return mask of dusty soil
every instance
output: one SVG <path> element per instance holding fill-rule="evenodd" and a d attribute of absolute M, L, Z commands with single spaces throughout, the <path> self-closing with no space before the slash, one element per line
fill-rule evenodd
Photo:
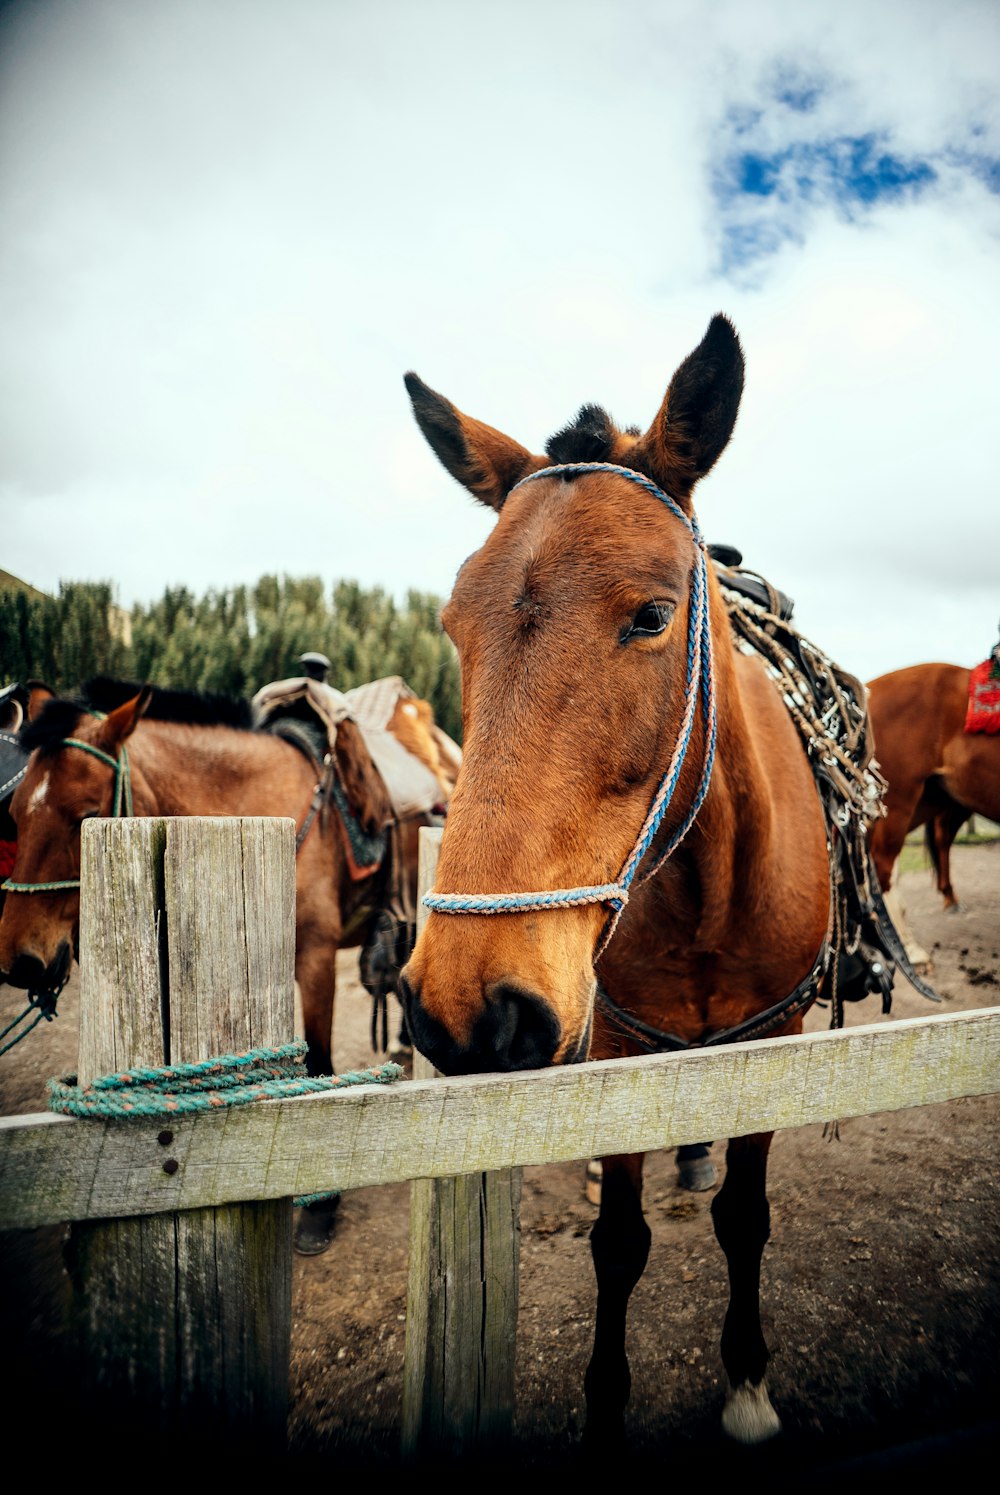
<path fill-rule="evenodd" d="M 778 1134 L 771 1153 L 772 1236 L 763 1268 L 764 1324 L 773 1357 L 768 1382 L 785 1427 L 781 1438 L 753 1451 L 727 1445 L 718 1428 L 724 1387 L 718 1346 L 726 1299 L 725 1266 L 710 1227 L 711 1191 L 694 1194 L 679 1189 L 672 1155 L 647 1159 L 645 1204 L 654 1237 L 649 1265 L 632 1299 L 628 1335 L 633 1387 L 627 1422 L 630 1453 L 615 1470 L 763 1479 L 774 1486 L 883 1480 L 886 1473 L 970 1472 L 1000 1446 L 997 1400 L 1000 1356 L 1000 1192 L 997 1169 L 999 1097 L 988 1097 L 849 1121 L 831 1141 L 819 1125 Z M 311 1470 L 391 1472 L 397 1463 L 406 1307 L 408 1185 L 348 1193 L 340 1208 L 337 1239 L 327 1256 L 295 1259 L 290 1462 Z M 584 1197 L 584 1164 L 528 1168 L 524 1173 L 516 1421 L 509 1462 L 490 1466 L 524 1481 L 578 1468 L 583 1378 L 590 1350 L 595 1292 L 588 1237 L 596 1212 Z M 910 929 L 933 956 L 932 979 L 946 1002 L 936 1009 L 898 977 L 893 1018 L 1000 1004 L 1000 843 L 955 848 L 952 865 L 962 912 L 946 915 L 925 871 L 904 874 L 900 884 Z M 53 1419 L 68 1396 L 68 1285 L 62 1265 L 62 1229 L 2 1235 L 4 1358 L 17 1372 L 2 1409 L 8 1430 Z M 61 1016 L 0 1061 L 0 1108 L 6 1115 L 43 1108 L 45 1078 L 75 1067 L 76 980 L 63 993 Z M 368 1000 L 356 977 L 356 955 L 344 954 L 333 1045 L 340 1070 L 371 1064 Z M 882 1020 L 872 999 L 849 1010 L 850 1023 Z M 16 1011 L 14 993 L 0 992 L 0 1027 Z M 825 1028 L 828 1014 L 815 1010 L 807 1026 Z M 721 1169 L 723 1145 L 712 1151 Z"/>

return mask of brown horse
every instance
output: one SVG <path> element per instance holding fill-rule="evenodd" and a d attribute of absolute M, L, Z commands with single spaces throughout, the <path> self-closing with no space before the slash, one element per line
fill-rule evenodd
<path fill-rule="evenodd" d="M 56 700 L 49 691 L 34 693 L 20 741 L 32 753 L 9 806 L 17 830 L 16 855 L 0 925 L 0 979 L 16 986 L 41 992 L 57 990 L 65 981 L 78 946 L 80 826 L 84 818 L 114 814 L 272 816 L 292 818 L 302 839 L 297 851 L 295 976 L 300 990 L 309 1070 L 318 1075 L 332 1072 L 331 1039 L 338 949 L 361 946 L 382 896 L 379 872 L 358 878 L 342 816 L 331 806 L 313 811 L 318 768 L 300 748 L 270 731 L 252 731 L 249 704 L 177 692 L 105 682 L 99 701 Z M 389 794 L 357 726 L 349 718 L 338 725 L 334 755 L 336 775 L 360 833 L 376 844 L 393 817 Z M 299 1216 L 297 1244 L 304 1252 L 324 1249 L 332 1229 L 333 1207 L 321 1202 Z M 418 819 L 400 828 L 415 893 Z"/>
<path fill-rule="evenodd" d="M 410 373 L 405 379 L 418 424 L 447 471 L 499 516 L 488 540 L 462 567 L 441 619 L 461 654 L 465 754 L 443 839 L 432 910 L 400 982 L 413 1042 L 444 1074 L 531 1068 L 801 1030 L 802 1017 L 825 979 L 831 896 L 824 816 L 809 763 L 782 700 L 759 659 L 736 650 L 716 576 L 705 564 L 690 497 L 731 438 L 742 390 L 743 357 L 734 327 L 718 315 L 698 348 L 679 366 L 650 429 L 620 431 L 600 407 L 588 406 L 538 454 L 460 411 Z M 730 1139 L 724 1181 L 712 1204 L 715 1232 L 729 1263 L 730 1297 L 721 1351 L 730 1384 L 722 1425 L 742 1442 L 760 1442 L 780 1428 L 764 1384 L 769 1353 L 759 1323 L 759 1269 L 769 1230 L 766 1169 L 771 1134 Z M 641 1206 L 642 1155 L 605 1158 L 600 1213 L 591 1238 L 598 1288 L 595 1344 L 586 1379 L 587 1443 L 618 1443 L 631 1382 L 624 1342 L 628 1299 L 646 1264 L 650 1237 Z M 651 875 L 630 880 L 638 857 Z"/>
<path fill-rule="evenodd" d="M 950 876 L 950 848 L 961 826 L 976 812 L 993 821 L 1000 821 L 1000 735 L 964 731 L 971 670 L 947 663 L 925 663 L 885 674 L 868 683 L 868 708 L 874 734 L 875 752 L 888 786 L 885 796 L 886 816 L 873 825 L 870 838 L 872 856 L 883 892 L 892 887 L 894 869 L 908 832 L 923 825 L 937 883 L 946 908 L 958 907 Z"/>
<path fill-rule="evenodd" d="M 332 1073 L 331 1039 L 337 950 L 359 946 L 380 890 L 377 876 L 354 877 L 341 818 L 329 808 L 311 816 L 318 769 L 297 745 L 270 732 L 253 731 L 247 703 L 145 686 L 104 715 L 93 705 L 36 694 L 20 741 L 32 754 L 10 805 L 18 832 L 11 883 L 40 889 L 37 893 L 10 893 L 0 926 L 0 971 L 10 984 L 40 990 L 63 983 L 78 942 L 78 889 L 57 884 L 78 878 L 80 822 L 89 816 L 115 813 L 116 769 L 126 747 L 134 815 L 262 815 L 290 817 L 303 837 L 296 856 L 296 977 L 300 990 L 310 1073 Z M 355 723 L 348 718 L 338 724 L 335 751 L 336 773 L 359 829 L 374 842 L 393 817 L 389 794 Z M 101 703 L 124 693 L 117 682 L 101 682 Z"/>

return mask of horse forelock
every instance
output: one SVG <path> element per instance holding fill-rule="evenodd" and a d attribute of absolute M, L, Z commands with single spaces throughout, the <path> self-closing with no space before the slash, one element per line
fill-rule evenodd
<path fill-rule="evenodd" d="M 640 436 L 638 427 L 629 427 L 621 431 L 604 408 L 595 404 L 585 404 L 580 409 L 574 419 L 550 438 L 544 450 L 554 463 L 563 464 L 578 462 L 605 461 L 620 454 L 623 438 L 632 438 Z"/>

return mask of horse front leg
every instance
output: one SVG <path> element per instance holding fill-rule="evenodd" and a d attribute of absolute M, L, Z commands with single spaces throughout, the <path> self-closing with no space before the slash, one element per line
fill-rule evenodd
<path fill-rule="evenodd" d="M 307 1046 L 306 1065 L 310 1076 L 329 1075 L 334 1073 L 332 1057 L 332 1036 L 336 978 L 336 946 L 325 942 L 321 945 L 298 950 L 296 958 L 295 973 L 301 999 L 304 1035 Z"/>
<path fill-rule="evenodd" d="M 599 1450 L 619 1446 L 624 1440 L 624 1410 L 630 1396 L 631 1378 L 625 1347 L 626 1316 L 630 1295 L 645 1269 L 652 1235 L 643 1215 L 641 1202 L 643 1153 L 603 1158 L 599 1216 L 591 1233 L 591 1249 L 597 1283 L 597 1298 L 594 1347 L 585 1379 L 587 1413 L 584 1444 Z"/>
<path fill-rule="evenodd" d="M 727 1259 L 730 1288 L 730 1297 L 722 1335 L 721 1354 L 730 1385 L 722 1420 L 724 1431 L 735 1440 L 748 1444 L 763 1442 L 780 1431 L 781 1423 L 769 1400 L 764 1377 L 770 1355 L 761 1328 L 759 1298 L 761 1258 L 770 1233 L 770 1214 L 766 1191 L 766 1169 L 772 1133 L 763 1133 L 729 1140 L 725 1181 L 710 1205 L 715 1233 Z"/>

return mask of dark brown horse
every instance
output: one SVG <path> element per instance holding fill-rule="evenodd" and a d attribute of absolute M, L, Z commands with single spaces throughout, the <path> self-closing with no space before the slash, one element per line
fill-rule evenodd
<path fill-rule="evenodd" d="M 601 408 L 589 406 L 539 454 L 462 412 L 411 374 L 405 377 L 417 422 L 447 471 L 499 516 L 488 540 L 462 567 L 441 619 L 461 654 L 465 754 L 445 831 L 431 913 L 400 982 L 414 1044 L 445 1074 L 540 1067 L 769 1034 L 795 1034 L 825 972 L 831 896 L 823 811 L 801 741 L 760 659 L 735 650 L 724 602 L 693 525 L 692 490 L 719 458 L 733 431 L 743 384 L 743 359 L 736 332 L 721 315 L 675 374 L 650 429 L 620 431 Z M 724 1181 L 712 1203 L 713 1225 L 729 1264 L 730 1296 L 721 1351 L 730 1385 L 722 1424 L 737 1440 L 760 1442 L 780 1427 L 764 1386 L 769 1354 L 759 1322 L 759 1269 L 769 1230 L 766 1170 L 770 1133 L 729 1140 Z M 624 1326 L 629 1296 L 645 1267 L 650 1237 L 641 1206 L 642 1156 L 606 1157 L 600 1211 L 591 1239 L 598 1286 L 595 1344 L 586 1379 L 588 1444 L 617 1443 L 630 1388 Z"/>
<path fill-rule="evenodd" d="M 874 823 L 870 838 L 872 856 L 883 892 L 892 887 L 895 866 L 908 832 L 924 825 L 937 885 L 947 909 L 958 905 L 950 877 L 950 849 L 961 826 L 975 813 L 994 821 L 1000 820 L 1000 734 L 965 731 L 971 670 L 947 663 L 926 663 L 884 674 L 868 683 L 868 707 L 874 734 L 875 753 L 888 786 L 885 796 L 886 817 Z"/>

